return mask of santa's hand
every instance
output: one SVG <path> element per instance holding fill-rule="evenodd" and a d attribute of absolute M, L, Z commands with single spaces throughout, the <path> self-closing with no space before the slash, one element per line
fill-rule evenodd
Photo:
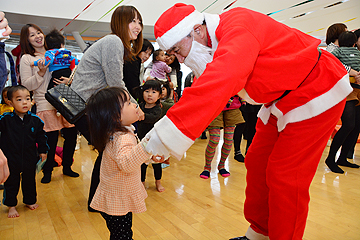
<path fill-rule="evenodd" d="M 149 154 L 153 155 L 157 155 L 164 156 L 164 158 L 168 158 L 170 156 L 170 152 L 162 142 L 154 129 L 151 130 L 151 131 L 147 133 L 145 137 L 143 138 L 141 142 L 144 148 Z"/>

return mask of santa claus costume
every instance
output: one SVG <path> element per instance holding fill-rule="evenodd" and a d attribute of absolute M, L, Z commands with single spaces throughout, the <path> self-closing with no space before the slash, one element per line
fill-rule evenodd
<path fill-rule="evenodd" d="M 341 63 L 329 53 L 318 51 L 319 40 L 278 22 L 263 14 L 242 8 L 235 8 L 219 15 L 200 13 L 191 5 L 176 4 L 161 15 L 154 27 L 156 39 L 162 49 L 167 50 L 188 35 L 196 24 L 206 23 L 207 32 L 213 51 L 213 61 L 207 64 L 206 69 L 190 88 L 186 88 L 180 101 L 169 110 L 166 116 L 156 123 L 154 128 L 149 134 L 148 152 L 160 153 L 162 148 L 167 150 L 175 157 L 180 158 L 207 126 L 222 110 L 231 96 L 237 94 L 252 104 L 264 104 L 258 115 L 260 119 L 257 125 L 256 134 L 245 158 L 247 173 L 246 199 L 244 209 L 245 218 L 251 224 L 245 236 L 250 239 L 302 239 L 307 218 L 309 198 L 309 187 L 328 139 L 343 111 L 346 96 L 352 91 L 346 71 Z M 197 103 L 197 111 L 194 111 L 193 103 Z"/>

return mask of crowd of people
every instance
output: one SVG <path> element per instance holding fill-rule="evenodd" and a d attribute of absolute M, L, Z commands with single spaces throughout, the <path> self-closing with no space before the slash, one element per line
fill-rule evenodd
<path fill-rule="evenodd" d="M 9 207 L 8 218 L 20 217 L 16 209 L 19 186 L 22 181 L 23 203 L 32 210 L 37 209 L 35 171 L 40 165 L 43 173 L 41 183 L 50 184 L 55 162 L 54 158 L 60 130 L 64 138 L 62 163 L 64 175 L 75 178 L 80 176 L 72 168 L 77 136 L 79 132 L 98 152 L 92 173 L 87 207 L 89 211 L 101 213 L 110 232 L 110 239 L 132 239 L 132 213 L 145 212 L 145 183 L 147 166 L 152 164 L 157 192 L 166 191 L 161 182 L 163 162 L 168 166 L 170 155 L 181 160 L 184 153 L 204 131 L 208 129 L 209 139 L 205 152 L 205 166 L 199 177 L 206 179 L 210 177 L 212 161 L 223 129 L 224 140 L 217 172 L 223 177 L 230 177 L 230 169 L 225 169 L 225 163 L 234 144 L 234 160 L 246 163 L 247 181 L 244 215 L 250 225 L 245 235 L 234 239 L 301 239 L 304 232 L 310 198 L 309 187 L 326 144 L 341 116 L 342 125 L 335 135 L 325 162 L 333 173 L 345 173 L 339 166 L 356 168 L 360 166 L 347 160 L 352 158 L 360 130 L 360 29 L 353 32 L 347 31 L 346 24 L 338 23 L 328 27 L 326 39 L 327 50 L 319 49 L 319 40 L 282 24 L 262 14 L 243 8 L 235 8 L 219 15 L 198 12 L 192 5 L 178 3 L 163 13 L 154 26 L 155 38 L 161 49 L 154 49 L 153 44 L 142 36 L 143 24 L 140 12 L 134 6 L 120 6 L 113 11 L 110 24 L 111 33 L 91 45 L 85 52 L 80 61 L 72 56 L 70 51 L 64 48 L 64 37 L 56 29 L 46 35 L 39 26 L 30 23 L 23 26 L 20 35 L 21 56 L 20 69 L 21 85 L 3 89 L 0 122 L 0 183 L 4 183 L 4 204 Z M 73 124 L 67 122 L 45 98 L 46 91 L 56 85 L 67 83 L 75 65 L 78 65 L 70 87 L 87 103 L 87 113 Z M 186 89 L 182 89 L 180 62 L 192 69 Z M 0 11 L 0 29 L 5 29 L 4 36 L 12 33 L 4 14 Z M 248 140 L 244 155 L 240 149 L 242 136 Z M 20 137 L 28 139 L 24 145 L 17 144 Z M 153 55 L 153 60 L 147 67 L 143 64 Z M 35 114 L 31 112 L 33 98 L 36 108 Z M 335 156 L 341 146 L 341 153 L 337 161 Z M 242 59 L 242 66 L 238 67 L 238 59 Z M 195 102 L 198 110 L 192 110 Z M 234 27 L 233 21 L 240 23 Z"/>

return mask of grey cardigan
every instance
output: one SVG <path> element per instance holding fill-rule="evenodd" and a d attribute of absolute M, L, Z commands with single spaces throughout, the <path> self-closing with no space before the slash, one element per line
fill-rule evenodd
<path fill-rule="evenodd" d="M 123 43 L 119 37 L 115 35 L 108 35 L 95 43 L 86 51 L 81 59 L 73 81 L 71 87 L 82 98 L 83 98 L 86 102 L 91 95 L 100 90 L 109 86 L 121 87 L 126 89 L 123 79 L 124 49 Z"/>

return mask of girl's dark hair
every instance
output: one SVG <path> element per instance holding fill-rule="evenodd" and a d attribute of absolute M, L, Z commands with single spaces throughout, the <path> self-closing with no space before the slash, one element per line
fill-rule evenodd
<path fill-rule="evenodd" d="M 45 40 L 49 49 L 57 49 L 61 48 L 62 43 L 64 46 L 65 44 L 65 38 L 56 28 L 46 35 Z"/>
<path fill-rule="evenodd" d="M 34 24 L 32 24 L 30 23 L 23 26 L 20 33 L 20 41 L 21 51 L 21 55 L 26 54 L 30 54 L 31 56 L 35 56 L 35 50 L 28 40 L 29 34 L 29 28 L 32 27 L 37 30 L 41 32 L 44 36 L 45 38 L 45 35 L 41 29 L 41 28 Z M 48 50 L 46 42 L 44 42 L 44 46 L 46 50 Z"/>
<path fill-rule="evenodd" d="M 179 62 L 177 58 L 175 57 L 173 62 L 170 64 L 169 65 L 171 68 L 176 70 L 176 72 L 179 72 L 180 71 L 180 67 L 181 67 Z M 170 56 L 169 54 L 166 55 Z"/>
<path fill-rule="evenodd" d="M 5 92 L 6 94 L 6 98 L 7 96 L 7 91 L 10 90 L 8 89 L 12 87 L 10 86 L 5 87 L 2 91 L 2 97 L 1 104 L 6 104 L 5 99 Z"/>
<path fill-rule="evenodd" d="M 162 85 L 162 87 L 165 87 L 167 91 L 166 99 L 170 97 L 171 93 L 171 89 L 169 83 L 170 82 L 164 82 Z"/>
<path fill-rule="evenodd" d="M 158 49 L 153 52 L 153 57 L 152 61 L 153 63 L 159 61 L 155 58 L 157 58 L 157 55 L 158 57 L 160 53 L 164 51 L 160 49 Z"/>
<path fill-rule="evenodd" d="M 88 101 L 86 108 L 89 125 L 91 143 L 94 147 L 96 149 L 101 152 L 105 149 L 106 144 L 110 141 L 110 138 L 115 132 L 120 131 L 127 132 L 127 130 L 121 123 L 121 110 L 125 103 L 129 98 L 125 89 L 116 87 L 110 87 L 101 90 L 91 96 Z"/>
<path fill-rule="evenodd" d="M 162 91 L 162 85 L 160 81 L 158 80 L 147 80 L 144 84 L 144 85 L 137 87 L 136 86 L 133 90 L 135 96 L 138 100 L 140 103 L 145 102 L 144 98 L 143 97 L 143 92 L 148 89 L 152 89 L 159 92 L 159 95 L 161 95 Z M 160 97 L 159 100 L 155 103 L 159 104 L 160 102 Z"/>
<path fill-rule="evenodd" d="M 147 39 L 143 39 L 143 43 L 142 48 L 140 52 L 146 52 L 149 48 L 151 51 L 151 55 L 154 51 L 154 48 L 151 42 Z"/>
<path fill-rule="evenodd" d="M 354 33 L 350 31 L 346 31 L 346 32 L 341 33 L 338 40 L 340 48 L 341 47 L 353 47 L 356 42 L 357 42 L 357 38 L 355 34 L 356 33 Z"/>
<path fill-rule="evenodd" d="M 347 27 L 345 24 L 341 23 L 336 23 L 332 25 L 327 29 L 326 36 L 326 44 L 329 45 L 330 43 L 334 43 L 339 37 L 339 36 L 342 32 L 346 31 Z"/>
<path fill-rule="evenodd" d="M 12 101 L 13 95 L 16 92 L 20 90 L 25 90 L 29 92 L 30 94 L 30 91 L 25 87 L 21 85 L 15 85 L 17 86 L 12 86 L 8 89 L 7 94 L 7 96 L 8 100 Z"/>
<path fill-rule="evenodd" d="M 143 25 L 142 18 L 139 12 L 136 8 L 132 6 L 128 6 L 124 5 L 125 6 L 120 6 L 115 9 L 112 15 L 110 26 L 112 33 L 116 35 L 121 39 L 124 46 L 124 61 L 130 61 L 135 58 L 142 49 L 143 41 L 143 34 L 142 36 Z M 142 29 L 138 35 L 136 40 L 130 40 L 129 31 L 129 23 L 131 23 L 136 16 L 140 20 Z"/>

